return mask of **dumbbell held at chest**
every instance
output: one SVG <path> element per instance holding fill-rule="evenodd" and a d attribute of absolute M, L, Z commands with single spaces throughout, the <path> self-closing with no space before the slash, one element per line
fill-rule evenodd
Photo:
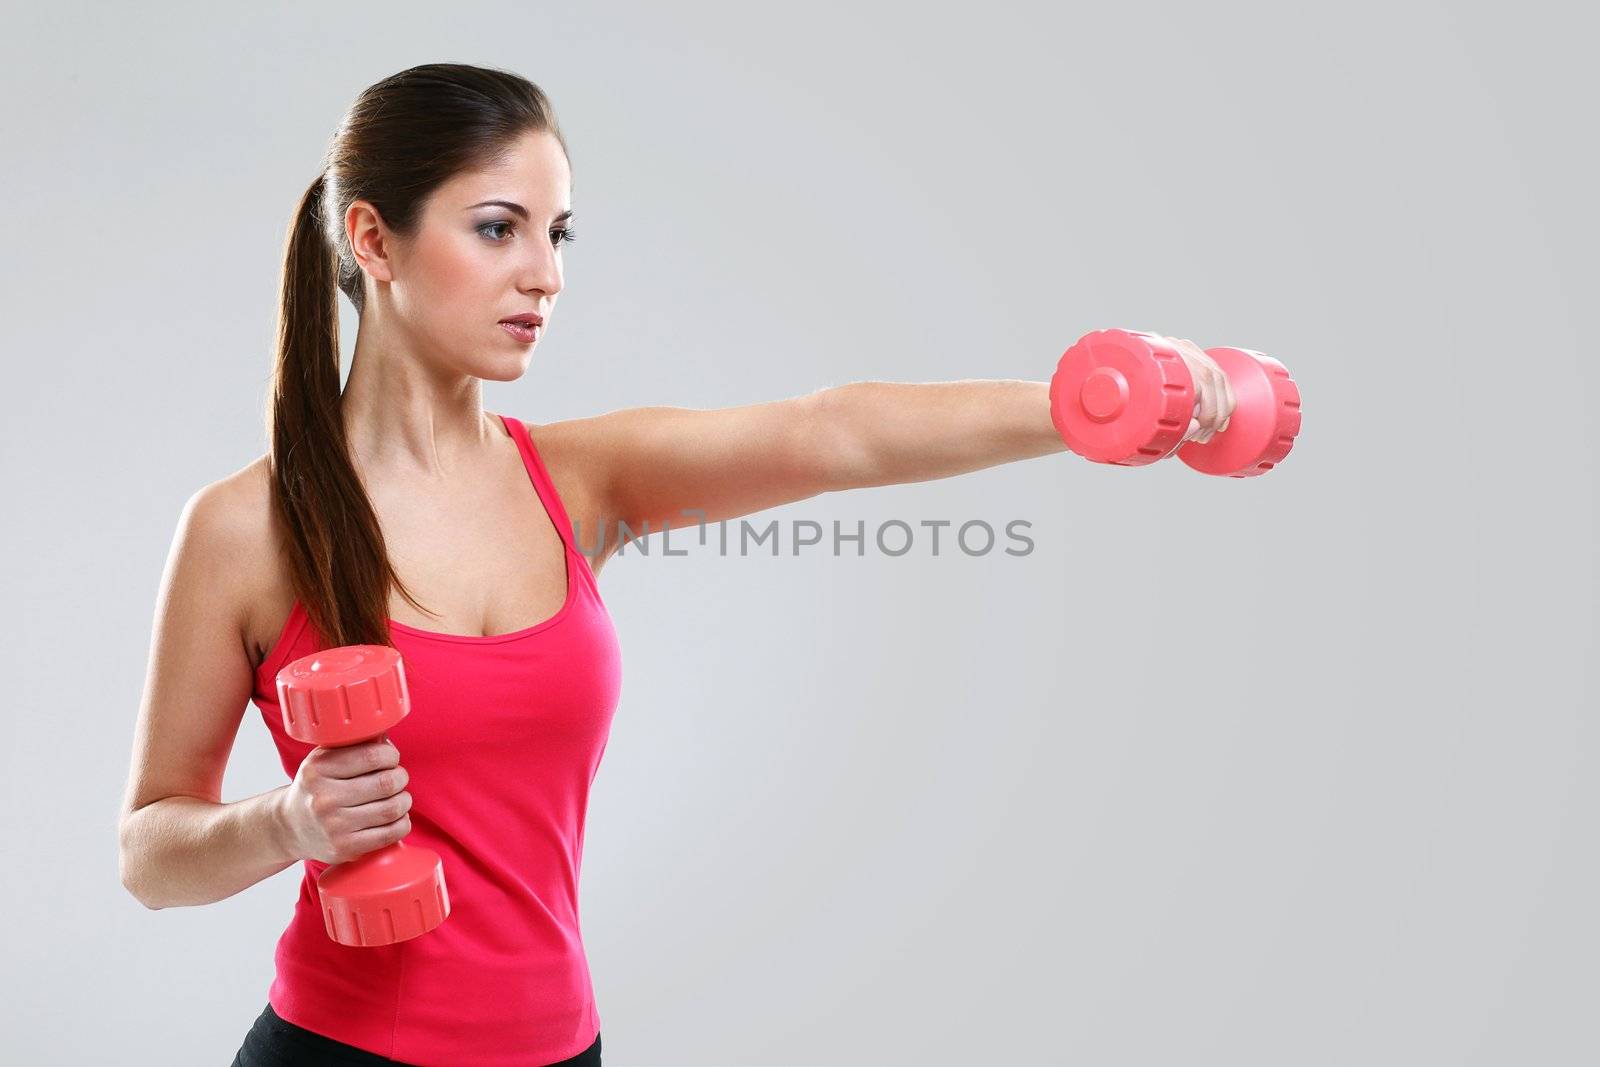
<path fill-rule="evenodd" d="M 1226 376 L 1236 400 L 1226 428 L 1204 441 L 1184 441 L 1197 403 L 1194 380 L 1174 341 L 1159 334 L 1110 328 L 1086 334 L 1063 353 L 1050 384 L 1051 417 L 1067 448 L 1093 461 L 1126 466 L 1148 465 L 1176 452 L 1186 465 L 1205 473 L 1240 478 L 1263 474 L 1287 457 L 1301 424 L 1300 393 L 1285 367 L 1277 360 L 1253 350 L 1224 347 L 1205 349 Z"/>
<path fill-rule="evenodd" d="M 378 740 L 410 712 L 410 698 L 400 654 L 386 645 L 346 645 L 310 654 L 288 663 L 276 675 L 276 688 L 285 731 L 296 740 L 324 748 L 347 748 Z M 328 936 L 340 944 L 365 947 L 386 945 L 416 937 L 440 925 L 451 911 L 440 858 L 434 851 L 393 839 L 354 858 L 328 866 L 316 879 L 320 905 Z M 381 817 L 397 823 L 391 811 Z M 381 833 L 376 829 L 358 831 L 370 835 Z"/>

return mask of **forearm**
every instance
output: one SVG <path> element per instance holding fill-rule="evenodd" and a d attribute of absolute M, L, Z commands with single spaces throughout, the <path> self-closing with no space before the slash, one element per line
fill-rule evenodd
<path fill-rule="evenodd" d="M 838 480 L 844 488 L 905 483 L 948 477 L 1005 463 L 1064 451 L 1066 447 L 1051 420 L 1048 382 L 982 379 L 931 383 L 855 382 L 822 391 L 823 427 L 843 472 Z"/>
<path fill-rule="evenodd" d="M 288 847 L 278 803 L 288 785 L 250 798 L 223 804 L 186 796 L 169 797 L 148 805 L 128 816 L 121 827 L 120 864 L 124 886 L 139 900 L 152 909 L 213 903 L 234 895 L 298 861 Z"/>

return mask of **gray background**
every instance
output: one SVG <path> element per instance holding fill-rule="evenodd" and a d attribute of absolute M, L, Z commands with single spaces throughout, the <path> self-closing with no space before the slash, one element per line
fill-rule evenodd
<path fill-rule="evenodd" d="M 4 106 L 4 462 L 6 944 L 0 1023 L 15 1064 L 223 1064 L 262 1006 L 299 867 L 211 907 L 147 912 L 117 883 L 116 829 L 161 568 L 185 498 L 259 455 L 283 230 L 342 112 L 364 85 L 417 62 L 453 60 L 514 68 L 550 92 L 572 147 L 578 217 L 558 316 L 524 380 L 487 386 L 486 407 L 540 422 L 649 403 L 709 408 L 774 399 L 849 380 L 1047 379 L 1061 350 L 1087 330 L 1118 325 L 1267 350 L 1288 364 L 1305 394 L 1305 432 L 1283 468 L 1258 480 L 1208 479 L 1175 462 L 1129 471 L 1058 455 L 939 481 L 830 494 L 752 519 L 1032 521 L 1033 553 L 864 555 L 621 557 L 600 580 L 624 644 L 624 694 L 592 800 L 581 894 L 608 1064 L 1572 1064 L 1596 1062 L 1595 657 L 1595 369 L 1578 302 L 1594 296 L 1593 26 L 1549 4 L 1167 4 L 899 6 L 412 4 L 7 8 L 0 77 Z M 225 800 L 286 781 L 253 706 L 229 764 Z"/>

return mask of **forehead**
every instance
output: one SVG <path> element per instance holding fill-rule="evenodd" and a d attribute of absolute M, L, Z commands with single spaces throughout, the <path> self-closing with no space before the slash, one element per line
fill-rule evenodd
<path fill-rule="evenodd" d="M 440 190 L 439 206 L 448 210 L 458 210 L 483 200 L 496 199 L 513 201 L 526 205 L 530 211 L 557 214 L 570 208 L 572 176 L 565 154 L 555 137 L 547 133 L 525 134 L 509 144 L 499 158 L 484 167 L 464 171 L 453 176 Z"/>

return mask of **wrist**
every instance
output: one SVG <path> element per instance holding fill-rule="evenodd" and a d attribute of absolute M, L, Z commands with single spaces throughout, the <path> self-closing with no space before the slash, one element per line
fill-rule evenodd
<path fill-rule="evenodd" d="M 267 797 L 267 814 L 268 834 L 277 860 L 286 866 L 302 859 L 295 847 L 286 804 L 291 786 L 285 785 L 270 792 Z"/>

